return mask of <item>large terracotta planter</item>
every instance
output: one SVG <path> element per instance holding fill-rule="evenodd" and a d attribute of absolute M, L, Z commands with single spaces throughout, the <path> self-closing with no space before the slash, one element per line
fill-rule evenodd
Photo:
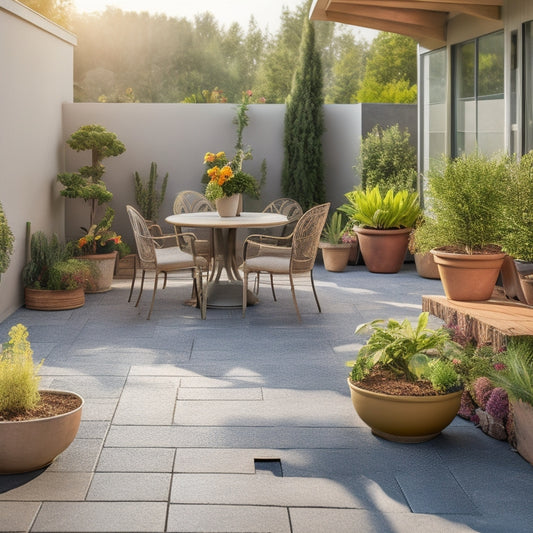
<path fill-rule="evenodd" d="M 61 394 L 73 394 L 81 400 L 81 405 L 76 409 L 67 413 L 53 417 L 36 419 L 25 421 L 0 421 L 0 474 L 11 474 L 27 472 L 45 467 L 49 464 L 72 443 L 77 433 L 80 423 L 83 404 L 83 399 L 76 394 L 65 391 L 49 391 Z"/>
<path fill-rule="evenodd" d="M 445 252 L 435 249 L 431 251 L 438 266 L 445 294 L 448 299 L 462 301 L 483 301 L 491 298 L 499 273 L 505 257 L 505 253 L 470 255 Z"/>
<path fill-rule="evenodd" d="M 217 212 L 221 217 L 231 217 L 236 216 L 239 207 L 239 203 L 240 199 L 238 193 L 227 197 L 220 198 L 215 201 Z"/>
<path fill-rule="evenodd" d="M 100 254 L 86 255 L 82 256 L 82 259 L 94 262 L 98 269 L 100 274 L 94 281 L 93 286 L 85 290 L 86 293 L 97 293 L 106 292 L 111 289 L 115 267 L 117 252 L 115 251 L 107 254 Z"/>
<path fill-rule="evenodd" d="M 440 279 L 440 276 L 437 264 L 435 263 L 433 254 L 429 253 L 415 253 L 414 257 L 417 273 L 422 277 L 430 279 Z"/>
<path fill-rule="evenodd" d="M 379 273 L 395 273 L 400 270 L 404 261 L 407 250 L 409 236 L 411 232 L 412 228 L 407 228 L 384 230 L 358 227 L 354 228 L 358 237 L 360 251 L 363 257 L 366 267 L 370 272 Z"/>
<path fill-rule="evenodd" d="M 351 243 L 346 243 L 332 244 L 324 242 L 319 243 L 319 247 L 322 251 L 324 266 L 328 271 L 336 272 L 340 272 L 344 271 L 348 263 L 351 247 Z"/>
<path fill-rule="evenodd" d="M 519 400 L 519 401 L 512 403 L 513 412 L 516 443 L 516 447 L 521 456 L 533 465 L 533 406 L 530 405 Z"/>
<path fill-rule="evenodd" d="M 459 410 L 462 391 L 436 396 L 396 396 L 378 393 L 359 388 L 348 377 L 348 384 L 350 388 L 352 403 L 358 415 L 371 429 L 373 434 L 394 442 L 411 443 L 425 442 L 439 435 L 452 421 Z"/>
<path fill-rule="evenodd" d="M 33 310 L 50 311 L 67 310 L 82 307 L 85 303 L 85 293 L 83 287 L 70 290 L 55 290 L 35 289 L 26 287 L 24 291 L 25 307 Z"/>

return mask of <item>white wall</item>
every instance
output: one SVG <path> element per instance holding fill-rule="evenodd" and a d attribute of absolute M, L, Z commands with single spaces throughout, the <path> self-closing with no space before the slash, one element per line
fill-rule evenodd
<path fill-rule="evenodd" d="M 64 222 L 64 203 L 59 199 L 55 176 L 62 167 L 64 150 L 61 105 L 73 99 L 73 46 L 76 41 L 72 35 L 19 3 L 11 0 L 0 0 L 0 115 L 1 119 L 0 144 L 0 198 L 10 226 L 15 236 L 15 249 L 9 268 L 2 276 L 0 283 L 0 321 L 22 305 L 21 271 L 25 263 L 25 233 L 26 221 L 31 221 L 33 230 L 63 233 Z"/>

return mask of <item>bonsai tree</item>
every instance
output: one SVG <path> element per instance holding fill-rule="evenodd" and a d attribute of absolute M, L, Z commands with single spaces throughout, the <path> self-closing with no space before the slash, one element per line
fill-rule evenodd
<path fill-rule="evenodd" d="M 101 205 L 110 201 L 113 196 L 107 189 L 102 177 L 105 171 L 102 160 L 108 157 L 121 155 L 125 150 L 125 146 L 115 134 L 107 131 L 102 125 L 87 125 L 81 127 L 67 140 L 67 144 L 73 149 L 77 151 L 91 150 L 91 165 L 80 168 L 78 173 L 62 173 L 57 176 L 58 180 L 65 188 L 61 191 L 61 195 L 70 198 L 81 198 L 90 204 L 90 219 L 89 228 L 95 224 L 95 217 L 97 205 Z"/>
<path fill-rule="evenodd" d="M 168 179 L 168 173 L 164 176 L 160 191 L 157 190 L 156 185 L 158 177 L 157 170 L 157 164 L 152 161 L 149 178 L 144 184 L 138 172 L 134 172 L 135 194 L 135 200 L 143 217 L 147 220 L 157 222 L 158 213 L 165 196 Z"/>
<path fill-rule="evenodd" d="M 410 191 L 417 191 L 417 164 L 416 149 L 409 143 L 410 135 L 407 129 L 401 132 L 397 123 L 396 124 L 385 129 L 377 125 L 365 136 L 361 143 L 360 154 L 358 165 L 354 168 L 360 172 L 362 189 L 372 189 L 377 186 L 384 192 L 392 188 L 395 192 L 404 189 Z"/>
<path fill-rule="evenodd" d="M 2 204 L 0 202 L 0 274 L 6 271 L 10 262 L 10 256 L 13 252 L 14 237 L 10 228 L 7 222 L 7 219 L 3 210 Z"/>

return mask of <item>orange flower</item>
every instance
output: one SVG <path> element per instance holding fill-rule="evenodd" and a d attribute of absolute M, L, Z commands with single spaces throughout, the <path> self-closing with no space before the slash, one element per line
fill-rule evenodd
<path fill-rule="evenodd" d="M 217 153 L 216 156 L 217 159 L 224 158 L 225 156 L 225 152 L 223 151 L 221 151 Z"/>
<path fill-rule="evenodd" d="M 212 163 L 215 159 L 217 156 L 213 153 L 209 152 L 205 154 L 204 159 L 204 163 Z"/>
<path fill-rule="evenodd" d="M 87 244 L 87 240 L 86 237 L 83 237 L 78 240 L 78 245 L 81 249 L 82 248 Z"/>
<path fill-rule="evenodd" d="M 216 166 L 209 169 L 208 169 L 207 173 L 211 180 L 213 181 L 218 179 L 219 170 L 220 170 L 218 166 Z"/>

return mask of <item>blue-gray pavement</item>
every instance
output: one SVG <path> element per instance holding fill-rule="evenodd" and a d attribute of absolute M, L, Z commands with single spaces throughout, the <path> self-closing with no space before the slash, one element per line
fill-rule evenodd
<path fill-rule="evenodd" d="M 19 322 L 28 326 L 35 360 L 43 359 L 41 387 L 74 390 L 85 398 L 81 427 L 74 443 L 46 469 L 22 475 L 0 476 L 0 531 L 21 532 L 281 532 L 304 533 L 533 532 L 533 468 L 504 442 L 491 439 L 472 424 L 458 418 L 436 439 L 422 444 L 396 444 L 375 437 L 354 412 L 346 382 L 348 360 L 352 359 L 365 339 L 353 336 L 357 324 L 378 318 L 416 319 L 421 310 L 421 295 L 443 293 L 440 281 L 418 277 L 413 264 L 406 263 L 398 274 L 371 274 L 362 266 L 350 266 L 342 273 L 326 272 L 320 263 L 315 268 L 315 281 L 323 313 L 318 313 L 308 281 L 298 281 L 296 290 L 303 321 L 298 322 L 287 280 L 276 282 L 278 301 L 274 303 L 266 277 L 262 280 L 259 304 L 248 308 L 244 320 L 239 309 L 208 309 L 207 320 L 201 321 L 199 310 L 184 303 L 190 296 L 191 280 L 179 275 L 171 276 L 167 288 L 158 291 L 151 321 L 146 320 L 151 294 L 149 282 L 139 308 L 128 302 L 129 280 L 115 280 L 111 292 L 87 295 L 85 307 L 72 311 L 41 312 L 21 308 L 0 324 L 0 340 L 4 341 L 11 326 Z M 432 316 L 433 326 L 442 323 Z"/>

